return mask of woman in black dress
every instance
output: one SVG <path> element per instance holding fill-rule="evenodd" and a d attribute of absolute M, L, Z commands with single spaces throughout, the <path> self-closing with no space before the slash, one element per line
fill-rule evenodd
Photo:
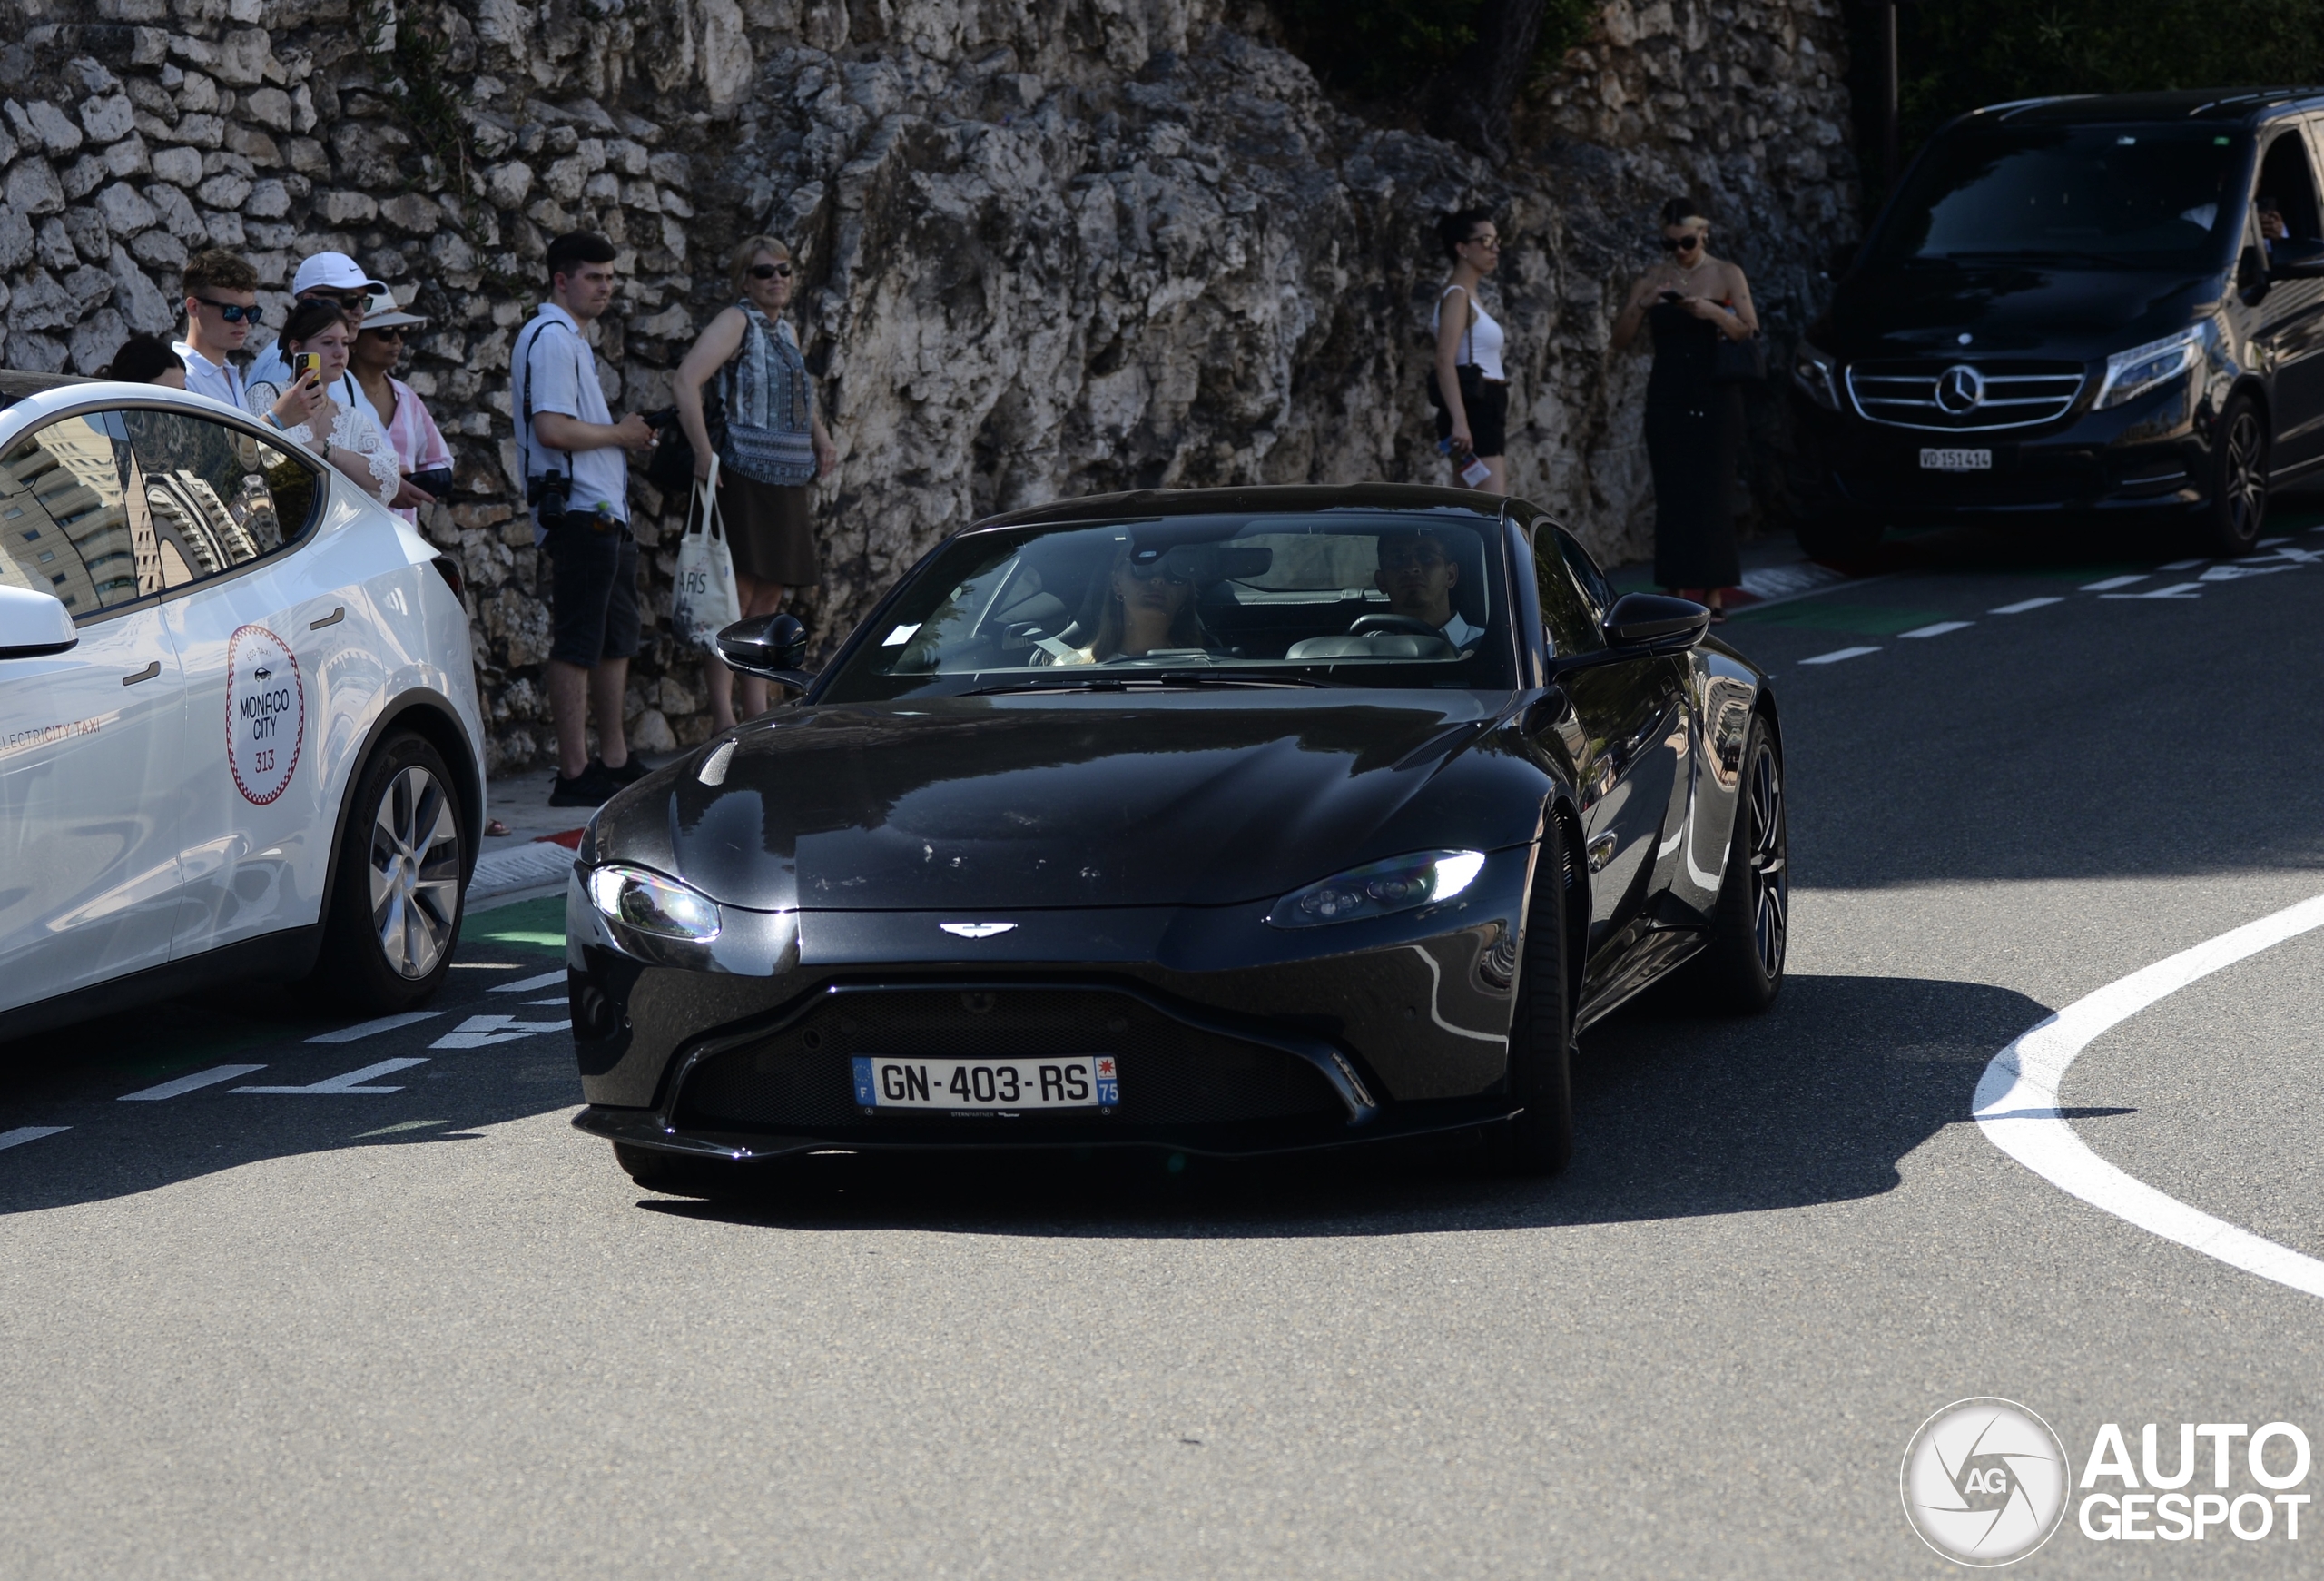
<path fill-rule="evenodd" d="M 1679 198 L 1665 205 L 1661 245 L 1669 257 L 1637 282 L 1612 331 L 1613 346 L 1623 351 L 1632 343 L 1642 322 L 1651 323 L 1653 357 L 1645 411 L 1645 430 L 1657 503 L 1655 579 L 1661 587 L 1706 602 L 1723 621 L 1723 591 L 1741 579 L 1730 506 L 1744 417 L 1740 385 L 1714 380 L 1715 359 L 1720 340 L 1745 341 L 1758 331 L 1746 276 L 1738 266 L 1708 253 L 1709 222 L 1693 199 Z"/>

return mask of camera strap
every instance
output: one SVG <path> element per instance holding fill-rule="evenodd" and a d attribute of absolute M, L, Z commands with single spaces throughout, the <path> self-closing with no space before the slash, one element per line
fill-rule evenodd
<path fill-rule="evenodd" d="M 526 374 L 523 410 L 524 439 L 524 470 L 530 475 L 530 460 L 535 453 L 554 448 L 541 446 L 535 429 L 535 386 L 533 357 L 542 332 L 557 322 L 537 312 L 533 322 L 527 327 L 530 338 L 526 340 L 522 361 Z M 573 463 L 568 454 L 566 459 L 565 475 L 569 490 L 573 480 Z M 579 370 L 576 362 L 576 371 L 577 390 Z"/>

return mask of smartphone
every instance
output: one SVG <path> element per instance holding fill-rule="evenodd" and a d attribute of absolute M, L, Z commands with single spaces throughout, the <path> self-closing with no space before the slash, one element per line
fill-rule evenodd
<path fill-rule="evenodd" d="M 294 383 L 303 381 L 311 372 L 320 378 L 320 355 L 316 353 L 299 352 L 291 354 L 291 371 Z"/>
<path fill-rule="evenodd" d="M 1683 294 L 1674 290 L 1665 289 L 1659 293 L 1659 300 L 1666 302 L 1677 302 L 1683 300 Z"/>

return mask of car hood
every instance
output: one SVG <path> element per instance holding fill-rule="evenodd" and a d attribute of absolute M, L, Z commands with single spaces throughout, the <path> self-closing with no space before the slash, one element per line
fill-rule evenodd
<path fill-rule="evenodd" d="M 1932 266 L 1860 272 L 1844 281 L 1827 314 L 1808 333 L 1813 343 L 1844 361 L 1891 358 L 2016 355 L 2090 361 L 2183 329 L 2218 299 L 2221 283 L 2216 277 L 2014 265 Z"/>
<path fill-rule="evenodd" d="M 803 708 L 739 731 L 721 785 L 701 782 L 723 736 L 606 804 L 589 843 L 596 860 L 629 860 L 677 875 L 724 904 L 759 908 L 933 910 L 1230 904 L 1273 897 L 1361 862 L 1435 846 L 1495 849 L 1531 838 L 1542 804 L 1543 772 L 1500 723 L 1509 697 L 1459 692 L 1349 692 L 1335 690 L 1116 697 L 1001 697 Z"/>

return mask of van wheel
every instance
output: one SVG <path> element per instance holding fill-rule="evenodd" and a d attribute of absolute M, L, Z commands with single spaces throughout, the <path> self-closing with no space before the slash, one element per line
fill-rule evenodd
<path fill-rule="evenodd" d="M 418 735 L 399 732 L 384 741 L 362 774 L 339 855 L 318 984 L 338 1003 L 358 1008 L 393 1013 L 431 997 L 448 972 L 462 917 L 465 842 L 461 809 L 451 776 L 437 749 Z"/>
<path fill-rule="evenodd" d="M 1796 537 L 1802 551 L 1813 559 L 1844 565 L 1861 564 L 1875 556 L 1885 536 L 1885 528 L 1877 519 L 1844 512 L 1802 518 L 1796 523 Z"/>
<path fill-rule="evenodd" d="M 2260 536 L 2267 508 L 2270 441 L 2268 426 L 2250 396 L 2239 394 L 2230 400 L 2221 419 L 2213 449 L 2211 500 L 2201 522 L 2202 547 L 2215 558 L 2232 558 L 2250 553 Z"/>

